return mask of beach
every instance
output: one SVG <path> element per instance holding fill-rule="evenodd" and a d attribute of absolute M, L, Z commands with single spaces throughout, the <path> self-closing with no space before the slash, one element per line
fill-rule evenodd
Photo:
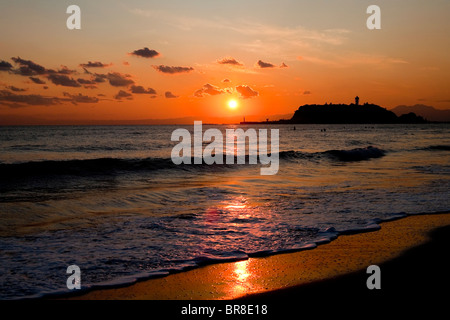
<path fill-rule="evenodd" d="M 311 293 L 335 294 L 342 292 L 358 295 L 394 296 L 399 293 L 423 299 L 437 293 L 438 286 L 449 282 L 445 274 L 445 253 L 438 250 L 448 247 L 448 236 L 441 230 L 448 231 L 450 224 L 450 214 L 439 214 L 417 215 L 382 223 L 380 230 L 355 234 L 341 235 L 335 240 L 310 250 L 253 258 L 236 262 L 214 264 L 160 278 L 143 281 L 127 287 L 96 290 L 82 295 L 70 297 L 71 299 L 94 300 L 222 300 L 234 299 L 255 300 L 269 300 L 317 297 Z M 370 265 L 379 265 L 381 270 L 381 290 L 367 290 L 366 280 L 369 276 L 365 270 Z M 421 291 L 425 287 L 435 289 L 432 291 Z M 440 283 L 435 282 L 436 278 L 441 279 Z M 437 233 L 440 237 L 432 237 Z"/>

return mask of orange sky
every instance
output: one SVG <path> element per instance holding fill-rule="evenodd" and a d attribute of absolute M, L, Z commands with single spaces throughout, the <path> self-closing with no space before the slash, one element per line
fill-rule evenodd
<path fill-rule="evenodd" d="M 82 8 L 81 30 L 67 30 L 66 3 L 49 1 L 9 1 L 0 3 L 0 26 L 3 31 L 0 37 L 0 123 L 88 123 L 105 120 L 132 120 L 192 117 L 206 121 L 219 118 L 226 122 L 233 117 L 244 117 L 249 120 L 293 113 L 300 105 L 310 103 L 350 103 L 357 94 L 363 102 L 373 102 L 389 109 L 401 104 L 412 105 L 420 103 L 442 109 L 450 107 L 450 59 L 449 22 L 450 2 L 437 0 L 430 3 L 415 0 L 377 1 L 381 9 L 382 30 L 368 30 L 366 25 L 368 1 L 344 0 L 338 3 L 331 1 L 228 1 L 224 3 L 208 1 L 172 1 L 165 3 L 154 1 L 73 1 Z M 238 104 L 235 109 L 228 108 L 228 103 L 233 98 Z"/>

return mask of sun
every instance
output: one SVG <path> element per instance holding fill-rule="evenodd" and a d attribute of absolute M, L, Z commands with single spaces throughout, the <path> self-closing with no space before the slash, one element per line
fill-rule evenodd
<path fill-rule="evenodd" d="M 231 109 L 236 109 L 238 105 L 237 101 L 235 100 L 232 100 L 228 101 L 228 107 Z"/>

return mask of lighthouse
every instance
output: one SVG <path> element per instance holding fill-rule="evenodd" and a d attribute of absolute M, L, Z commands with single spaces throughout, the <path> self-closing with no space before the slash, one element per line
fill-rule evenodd
<path fill-rule="evenodd" d="M 359 98 L 357 95 L 355 98 L 355 105 L 357 105 L 358 107 L 359 103 Z"/>

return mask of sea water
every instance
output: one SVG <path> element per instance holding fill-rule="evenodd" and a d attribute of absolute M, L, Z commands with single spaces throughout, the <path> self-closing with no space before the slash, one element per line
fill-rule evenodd
<path fill-rule="evenodd" d="M 88 290 L 95 287 L 131 283 L 138 279 L 161 275 L 219 261 L 227 261 L 308 248 L 334 239 L 342 233 L 367 231 L 379 228 L 378 222 L 414 214 L 450 211 L 450 126 L 446 124 L 424 124 L 420 125 L 296 125 L 296 130 L 290 125 L 259 125 L 252 128 L 279 129 L 279 172 L 272 176 L 260 176 L 260 165 L 205 165 L 175 165 L 170 158 L 175 142 L 170 141 L 174 129 L 183 127 L 193 132 L 193 126 L 54 126 L 0 127 L 0 299 L 16 299 L 68 292 L 66 268 L 74 264 L 80 267 L 82 288 Z M 251 128 L 247 125 L 204 125 L 202 129 L 217 128 L 224 132 L 229 128 Z"/>

